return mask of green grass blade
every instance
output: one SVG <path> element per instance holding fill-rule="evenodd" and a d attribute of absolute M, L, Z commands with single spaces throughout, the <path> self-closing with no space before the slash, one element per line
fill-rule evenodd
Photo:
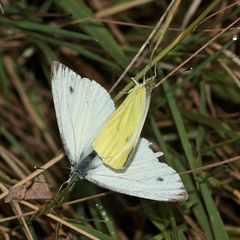
<path fill-rule="evenodd" d="M 102 48 L 121 66 L 124 67 L 127 65 L 128 61 L 124 53 L 121 48 L 116 42 L 111 33 L 107 30 L 103 24 L 99 23 L 83 23 L 79 25 L 87 34 L 97 41 Z M 71 13 L 74 18 L 79 20 L 80 19 L 91 18 L 93 15 L 92 11 L 87 6 L 82 0 L 81 1 L 71 0 L 67 1 L 61 0 L 59 1 L 55 1 L 55 3 L 59 5 L 67 12 Z"/>
<path fill-rule="evenodd" d="M 192 32 L 194 28 L 198 26 L 201 21 L 213 10 L 220 1 L 221 0 L 213 0 L 210 5 L 200 14 L 196 20 L 192 23 L 180 34 L 165 48 L 153 59 L 150 65 L 140 71 L 135 77 L 135 78 L 137 81 L 143 77 L 146 71 L 148 71 L 155 65 L 165 56 L 180 42 L 188 35 Z"/>
<path fill-rule="evenodd" d="M 56 39 L 46 36 L 34 33 L 31 33 L 30 35 L 38 39 L 42 39 L 47 42 L 52 43 L 59 46 L 64 46 L 70 49 L 74 50 L 83 56 L 101 63 L 105 65 L 114 69 L 118 68 L 117 67 L 116 64 L 111 61 L 104 58 L 94 53 L 87 50 L 76 44 L 73 44 L 62 40 Z"/>
<path fill-rule="evenodd" d="M 3 60 L 1 56 L 0 57 L 0 77 L 1 91 L 4 97 L 5 96 L 7 99 L 9 95 L 9 84 L 4 68 Z"/>
<path fill-rule="evenodd" d="M 164 90 L 169 92 L 166 94 L 172 114 L 174 120 L 179 134 L 182 145 L 184 151 L 190 167 L 193 169 L 193 168 L 198 167 L 200 162 L 195 160 L 188 137 L 187 132 L 185 128 L 183 120 L 178 107 L 175 99 L 173 93 L 169 91 L 170 87 L 168 82 L 165 82 L 163 85 Z M 224 229 L 224 225 L 223 224 L 220 216 L 214 202 L 213 201 L 210 192 L 206 183 L 202 183 L 200 187 L 202 197 L 205 203 L 208 203 L 210 202 L 211 207 L 207 204 L 207 210 L 209 219 L 211 223 L 211 227 L 214 234 L 216 240 L 217 240 L 219 236 L 224 237 L 221 239 L 228 239 L 228 237 Z M 219 230 L 219 228 L 220 227 L 223 229 Z"/>
<path fill-rule="evenodd" d="M 196 191 L 195 185 L 194 185 L 193 181 L 189 175 L 183 174 L 185 175 L 181 175 L 181 177 L 189 195 L 189 199 L 188 201 L 191 206 L 192 204 L 192 210 L 199 224 L 209 239 L 213 239 L 213 237 L 211 229 L 209 225 L 210 225 L 205 209 L 200 198 Z M 172 155 L 169 150 L 168 145 L 164 140 L 163 136 L 158 128 L 156 123 L 153 117 L 151 115 L 150 119 L 152 128 L 157 140 L 160 145 L 161 149 L 164 153 L 164 159 L 167 163 L 167 164 L 171 166 L 179 172 L 183 172 L 187 170 L 186 169 L 180 160 L 175 159 Z"/>
<path fill-rule="evenodd" d="M 52 27 L 48 25 L 44 24 L 37 23 L 26 21 L 15 21 L 2 17 L 0 17 L 0 23 L 4 25 L 13 28 L 15 28 L 29 32 L 32 32 L 44 34 L 50 34 L 48 35 L 60 38 L 58 37 L 64 37 L 69 39 L 88 40 L 94 41 L 91 36 L 90 38 L 88 35 L 63 29 Z"/>
<path fill-rule="evenodd" d="M 41 49 L 45 56 L 50 66 L 53 63 L 51 62 L 58 59 L 58 58 L 55 52 L 43 41 L 39 41 L 39 40 L 35 38 L 34 41 L 37 46 Z"/>
<path fill-rule="evenodd" d="M 190 169 L 196 168 L 195 159 L 193 155 L 191 147 L 185 127 L 175 99 L 173 94 L 174 93 L 170 91 L 170 87 L 168 82 L 164 82 L 163 85 L 164 90 L 166 94 L 167 101 L 168 101 L 171 111 L 180 139 L 186 158 L 188 163 L 190 167 Z M 202 206 L 200 198 L 196 198 L 197 202 L 195 203 L 199 205 L 199 210 L 198 208 L 196 212 L 195 210 L 195 216 L 197 219 L 200 225 L 203 229 L 208 238 L 212 239 L 212 230 L 211 232 L 210 227 L 208 224 L 209 221 L 206 222 L 207 216 L 205 211 L 203 207 Z M 196 191 L 195 188 L 194 191 Z M 196 180 L 196 175 L 195 178 Z"/>
<path fill-rule="evenodd" d="M 228 136 L 232 138 L 235 138 L 240 136 L 240 133 L 236 131 L 231 130 L 231 129 L 227 124 L 227 123 L 220 120 L 219 119 L 197 113 L 188 112 L 184 112 L 183 116 L 191 120 L 200 124 L 216 130 L 216 132 L 222 132 L 226 134 Z"/>
<path fill-rule="evenodd" d="M 200 191 L 208 213 L 212 228 L 215 239 L 227 240 L 229 239 L 220 215 L 216 206 L 216 205 L 211 196 L 211 192 L 208 187 L 207 183 L 204 182 L 199 184 Z M 207 102 L 205 94 L 205 84 L 203 81 L 200 85 L 200 89 L 201 103 L 200 111 L 202 114 L 206 114 L 207 104 Z M 197 136 L 197 140 L 199 143 L 200 149 L 203 144 L 205 139 L 205 130 L 204 128 L 200 126 L 199 129 L 199 135 Z M 199 166 L 201 166 L 201 156 L 198 152 Z"/>
<path fill-rule="evenodd" d="M 178 108 L 177 105 L 176 101 L 174 97 L 173 92 L 170 91 L 170 87 L 168 82 L 166 82 L 163 86 L 171 111 L 174 121 L 176 125 L 177 130 L 182 144 L 183 149 L 187 159 L 188 163 L 191 168 L 194 168 L 195 166 L 194 159 L 195 159 L 192 152 L 191 145 L 188 139 L 188 135 L 185 129 L 185 128 L 182 117 Z"/>

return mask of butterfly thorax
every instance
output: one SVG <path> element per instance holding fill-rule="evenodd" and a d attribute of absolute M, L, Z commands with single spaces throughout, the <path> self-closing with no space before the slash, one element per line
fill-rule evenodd
<path fill-rule="evenodd" d="M 155 82 L 154 77 L 151 77 L 145 80 L 145 86 L 147 94 L 148 95 L 150 95 L 156 84 L 156 80 Z"/>
<path fill-rule="evenodd" d="M 81 159 L 76 163 L 72 166 L 72 170 L 70 171 L 74 174 L 77 173 L 81 179 L 84 179 L 87 174 L 87 173 L 91 167 L 91 163 L 92 161 L 96 156 L 96 152 L 92 151 L 91 153 L 82 159 Z"/>

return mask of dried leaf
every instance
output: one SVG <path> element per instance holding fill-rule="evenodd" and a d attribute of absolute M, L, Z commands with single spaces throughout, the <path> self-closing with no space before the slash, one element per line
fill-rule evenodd
<path fill-rule="evenodd" d="M 23 185 L 12 188 L 10 188 L 9 193 L 5 200 L 5 202 L 10 202 L 13 200 L 47 200 L 51 199 L 53 195 L 50 190 L 47 184 L 43 175 L 39 175 L 31 181 L 27 182 L 24 184 Z"/>

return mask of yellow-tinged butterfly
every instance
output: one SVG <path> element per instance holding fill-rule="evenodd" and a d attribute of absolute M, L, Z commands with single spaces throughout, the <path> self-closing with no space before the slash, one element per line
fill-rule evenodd
<path fill-rule="evenodd" d="M 71 164 L 71 174 L 77 174 L 81 179 L 85 179 L 102 187 L 121 193 L 143 198 L 161 201 L 182 201 L 187 199 L 187 193 L 179 175 L 170 167 L 167 164 L 159 162 L 158 157 L 164 154 L 161 152 L 154 153 L 149 146 L 150 142 L 142 137 L 137 145 L 131 162 L 129 161 L 124 169 L 118 170 L 113 169 L 106 166 L 101 159 L 93 150 L 92 145 L 94 139 L 115 109 L 114 104 L 110 96 L 105 89 L 96 82 L 82 77 L 78 75 L 62 64 L 54 62 L 52 66 L 52 91 L 57 120 L 60 133 L 64 148 Z"/>
<path fill-rule="evenodd" d="M 107 121 L 104 126 L 97 135 L 93 143 L 93 148 L 102 159 L 104 163 L 115 169 L 119 169 L 124 166 L 128 159 L 130 159 L 134 152 L 137 144 L 148 112 L 150 103 L 151 96 L 151 92 L 155 84 L 153 76 L 140 84 L 136 82 L 136 86 L 131 90 L 130 90 L 129 94 L 123 102 L 117 109 L 110 117 Z"/>

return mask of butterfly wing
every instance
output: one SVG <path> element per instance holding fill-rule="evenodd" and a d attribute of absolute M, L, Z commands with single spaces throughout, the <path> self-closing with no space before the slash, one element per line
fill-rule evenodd
<path fill-rule="evenodd" d="M 106 90 L 97 83 L 86 78 L 83 78 L 62 64 L 55 61 L 52 65 L 52 91 L 57 120 L 60 133 L 64 148 L 72 165 L 79 161 L 89 154 L 93 150 L 91 145 L 94 138 L 98 132 L 115 109 L 114 104 Z"/>
<path fill-rule="evenodd" d="M 117 110 L 113 113 L 104 126 L 97 135 L 93 143 L 93 148 L 102 159 L 105 163 L 113 168 L 118 169 L 122 168 L 128 159 L 138 142 L 141 131 L 149 108 L 150 100 L 150 95 L 146 94 L 146 90 L 142 84 L 138 84 L 133 90 L 124 101 Z"/>
<path fill-rule="evenodd" d="M 149 147 L 150 143 L 146 139 L 142 138 L 139 142 L 133 160 L 126 169 L 118 171 L 106 167 L 98 157 L 91 163 L 91 167 L 88 172 L 85 178 L 90 181 L 104 188 L 106 188 L 116 192 L 143 198 L 161 201 L 179 201 L 186 200 L 188 196 L 180 177 L 174 170 L 166 164 L 159 162 L 158 157 L 162 155 L 162 153 L 154 153 Z"/>

